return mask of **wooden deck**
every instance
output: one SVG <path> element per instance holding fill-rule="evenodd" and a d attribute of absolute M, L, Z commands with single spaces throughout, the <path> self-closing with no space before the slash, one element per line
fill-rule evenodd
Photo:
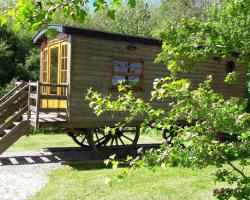
<path fill-rule="evenodd" d="M 67 119 L 68 109 L 67 100 L 68 102 L 68 86 L 64 84 L 50 84 L 37 82 L 35 83 L 29 82 L 29 96 L 28 103 L 29 101 L 28 108 L 29 106 L 28 113 L 29 117 L 25 116 L 24 117 L 28 118 L 31 126 L 35 128 L 44 127 L 68 127 Z M 64 91 L 63 94 L 53 94 L 47 93 L 45 94 L 42 92 L 47 91 L 47 92 L 51 90 L 52 87 L 57 91 Z M 62 101 L 66 104 L 62 107 L 60 101 Z"/>
<path fill-rule="evenodd" d="M 49 114 L 43 113 L 41 113 L 39 114 L 38 127 L 42 128 L 49 127 L 67 127 L 68 125 L 68 123 L 65 116 L 51 113 Z M 35 114 L 31 114 L 30 123 L 31 126 L 35 128 L 36 128 L 36 116 Z M 25 115 L 24 114 L 23 119 L 27 118 L 27 115 Z"/>

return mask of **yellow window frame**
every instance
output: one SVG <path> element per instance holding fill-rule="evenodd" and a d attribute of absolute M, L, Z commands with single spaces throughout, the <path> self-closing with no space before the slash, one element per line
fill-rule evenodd
<path fill-rule="evenodd" d="M 70 43 L 66 41 L 58 41 L 50 44 L 43 48 L 42 49 L 42 58 L 41 56 L 42 62 L 41 75 L 41 79 L 40 79 L 42 83 L 51 83 L 51 49 L 56 48 L 58 48 L 58 56 L 57 77 L 57 84 L 67 84 L 68 82 L 68 74 L 70 58 L 69 55 Z M 42 107 L 49 108 L 66 108 L 67 104 L 67 100 L 57 100 L 46 99 L 42 100 Z M 44 66 L 44 51 L 47 51 L 47 73 L 46 78 L 47 82 L 43 82 L 44 78 L 44 70 L 43 72 Z M 66 89 L 61 87 L 57 87 L 56 91 L 57 95 L 67 95 L 66 93 Z M 51 94 L 51 88 L 49 87 L 45 87 L 43 88 L 42 89 L 42 93 L 45 94 Z M 66 65 L 63 70 L 62 62 L 62 59 L 66 59 Z M 63 51 L 63 47 L 64 47 L 66 46 L 64 53 L 66 55 L 62 55 Z M 63 78 L 64 78 L 65 81 L 63 81 Z M 65 77 L 63 77 L 64 73 Z M 65 69 L 66 66 L 66 70 Z"/>

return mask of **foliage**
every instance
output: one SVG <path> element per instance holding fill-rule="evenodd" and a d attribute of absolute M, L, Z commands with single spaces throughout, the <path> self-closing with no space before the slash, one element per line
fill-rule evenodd
<path fill-rule="evenodd" d="M 0 87 L 0 97 L 4 96 L 6 94 L 10 91 L 15 87 L 16 83 L 17 80 L 15 78 L 3 87 Z"/>
<path fill-rule="evenodd" d="M 133 8 L 125 5 L 118 8 L 114 17 L 112 18 L 106 15 L 107 10 L 101 10 L 88 16 L 83 24 L 86 26 L 92 28 L 122 33 L 136 35 L 148 36 L 152 36 L 152 32 L 156 24 L 154 23 L 153 12 L 154 9 L 149 5 L 149 1 L 141 0 L 137 0 L 136 6 Z"/>
<path fill-rule="evenodd" d="M 14 86 L 13 81 L 11 83 L 9 82 L 14 79 L 17 80 L 37 80 L 38 76 L 39 58 L 39 52 L 38 48 L 33 46 L 31 40 L 31 34 L 27 31 L 23 30 L 17 33 L 15 33 L 10 27 L 4 26 L 0 28 L 0 88 L 1 92 L 0 96 L 1 96 L 10 89 Z"/>
<path fill-rule="evenodd" d="M 16 29 L 20 29 L 21 27 L 25 27 L 31 29 L 37 29 L 44 26 L 52 21 L 56 18 L 57 13 L 59 13 L 65 18 L 71 18 L 75 21 L 79 22 L 83 22 L 87 15 L 87 8 L 89 1 L 87 0 L 64 0 L 66 1 L 58 0 L 45 0 L 41 1 L 41 0 L 36 1 L 24 0 L 17 0 L 14 4 L 8 5 L 8 3 L 2 0 L 2 4 L 3 12 L 0 16 L 0 21 L 2 25 L 7 22 L 11 21 Z M 108 15 L 113 18 L 116 12 L 115 8 L 121 7 L 121 0 L 110 0 L 112 1 L 104 0 L 95 0 L 93 4 L 95 11 L 104 9 L 108 9 L 107 12 Z M 134 7 L 136 0 L 129 0 L 128 3 L 129 6 Z"/>
<path fill-rule="evenodd" d="M 3 85 L 7 83 L 11 80 L 9 76 L 14 73 L 13 58 L 13 51 L 10 50 L 10 46 L 7 45 L 5 41 L 4 43 L 3 40 L 0 44 L 0 85 Z"/>
<path fill-rule="evenodd" d="M 213 194 L 219 199 L 228 199 L 232 197 L 239 199 L 247 199 L 249 196 L 250 177 L 245 174 L 244 169 L 249 163 L 248 157 L 250 150 L 250 114 L 246 112 L 246 102 L 235 97 L 229 99 L 225 99 L 211 88 L 212 77 L 209 77 L 205 82 L 200 84 L 198 88 L 193 88 L 192 83 L 188 80 L 178 78 L 178 72 L 187 72 L 196 67 L 198 62 L 212 55 L 222 58 L 234 56 L 238 63 L 243 63 L 248 64 L 250 61 L 249 54 L 250 22 L 249 18 L 250 6 L 250 2 L 246 0 L 232 1 L 224 1 L 211 7 L 207 13 L 207 17 L 205 21 L 199 18 L 183 19 L 177 23 L 168 23 L 160 30 L 156 32 L 157 36 L 163 39 L 163 51 L 158 56 L 156 62 L 164 62 L 172 76 L 156 79 L 153 84 L 153 89 L 150 102 L 146 102 L 135 97 L 132 91 L 125 93 L 121 93 L 115 101 L 112 96 L 103 96 L 99 93 L 91 89 L 88 94 L 87 99 L 97 115 L 101 115 L 104 112 L 109 111 L 130 112 L 130 116 L 125 119 L 125 123 L 129 122 L 139 116 L 143 116 L 146 119 L 142 125 L 146 127 L 153 122 L 154 127 L 170 131 L 174 131 L 176 135 L 173 144 L 166 142 L 160 151 L 151 151 L 132 161 L 132 168 L 143 166 L 154 166 L 159 165 L 163 167 L 170 165 L 176 165 L 184 167 L 201 168 L 211 164 L 217 166 L 218 170 L 214 175 L 216 181 L 227 182 L 229 186 L 226 188 L 216 189 Z M 227 133 L 231 135 L 236 135 L 238 139 L 235 141 L 221 143 L 218 138 L 218 133 Z M 151 103 L 157 101 L 163 101 L 170 102 L 167 110 L 162 108 L 152 108 Z M 231 73 L 225 80 L 229 82 L 237 77 L 237 73 Z M 240 161 L 237 167 L 232 161 L 238 159 Z M 129 89 L 120 85 L 120 92 Z M 226 163 L 231 168 L 225 168 Z M 182 126 L 177 125 L 182 122 Z"/>
<path fill-rule="evenodd" d="M 111 100 L 111 97 L 104 97 L 99 93 L 89 90 L 87 99 L 91 101 L 90 105 L 94 110 L 97 115 L 101 115 L 103 111 L 130 111 L 130 116 L 124 121 L 128 122 L 141 115 L 146 117 L 143 126 L 147 127 L 154 119 L 154 126 L 157 128 L 170 130 L 174 128 L 177 135 L 172 145 L 166 142 L 162 147 L 161 151 L 152 151 L 138 159 L 132 161 L 134 167 L 159 165 L 160 166 L 176 165 L 184 167 L 202 168 L 212 164 L 219 168 L 226 164 L 230 165 L 234 171 L 224 169 L 222 174 L 220 169 L 216 174 L 216 181 L 223 181 L 227 182 L 231 185 L 233 183 L 238 185 L 234 189 L 220 190 L 216 190 L 215 195 L 224 197 L 232 195 L 235 197 L 248 197 L 249 178 L 244 172 L 244 167 L 250 164 L 246 158 L 249 154 L 250 150 L 250 115 L 245 112 L 245 107 L 238 98 L 234 98 L 226 100 L 211 89 L 211 78 L 199 85 L 197 89 L 192 88 L 191 84 L 188 80 L 182 79 L 176 79 L 172 77 L 166 77 L 164 78 L 155 80 L 154 85 L 154 89 L 152 92 L 152 102 L 159 100 L 164 101 L 171 100 L 168 110 L 161 109 L 154 109 L 149 103 L 145 103 L 142 99 L 136 99 L 133 95 L 132 91 L 120 95 L 117 100 Z M 218 141 L 218 132 L 223 132 L 232 135 L 237 135 L 238 141 L 222 143 Z M 242 160 L 239 164 L 242 168 L 234 166 L 232 160 L 236 159 Z M 186 120 L 186 126 L 177 126 L 178 122 Z M 229 178 L 233 175 L 234 179 Z"/>
<path fill-rule="evenodd" d="M 166 23 L 167 22 L 178 22 L 182 19 L 187 18 L 191 18 L 195 17 L 201 19 L 205 19 L 206 17 L 206 9 L 207 9 L 216 1 L 214 0 L 165 0 L 161 0 L 161 3 L 159 8 L 156 13 L 158 21 L 157 23 L 162 24 Z"/>
<path fill-rule="evenodd" d="M 250 33 L 248 27 L 250 27 L 249 12 L 250 2 L 246 0 L 241 0 L 239 1 L 224 1 L 224 4 L 216 5 L 212 6 L 208 13 L 208 17 L 204 22 L 197 18 L 188 19 L 184 19 L 179 23 L 168 23 L 162 29 L 157 31 L 156 35 L 164 40 L 163 53 L 159 55 L 158 61 L 162 61 L 168 65 L 168 69 L 173 73 L 194 67 L 194 63 L 209 56 L 214 55 L 221 57 L 226 57 L 235 56 L 238 62 L 250 63 L 250 59 L 249 55 L 250 49 L 249 41 Z M 184 63 L 183 58 L 188 59 Z"/>

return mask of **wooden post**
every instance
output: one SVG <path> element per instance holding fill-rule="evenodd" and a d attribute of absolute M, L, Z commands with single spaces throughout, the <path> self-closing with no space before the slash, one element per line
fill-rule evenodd
<path fill-rule="evenodd" d="M 66 104 L 66 120 L 69 121 L 69 84 L 67 84 L 66 91 L 67 100 L 65 101 L 67 101 Z"/>
<path fill-rule="evenodd" d="M 27 124 L 28 130 L 29 130 L 30 124 L 31 113 L 30 106 L 30 97 L 31 89 L 30 80 L 29 82 L 28 85 L 29 83 L 28 92 L 28 104 L 27 119 Z M 29 131 L 28 131 L 28 134 L 26 135 L 29 135 Z"/>
<path fill-rule="evenodd" d="M 37 91 L 36 106 L 36 114 L 35 125 L 35 129 L 37 129 L 39 125 L 39 118 L 40 104 L 40 83 L 41 82 L 37 81 Z"/>

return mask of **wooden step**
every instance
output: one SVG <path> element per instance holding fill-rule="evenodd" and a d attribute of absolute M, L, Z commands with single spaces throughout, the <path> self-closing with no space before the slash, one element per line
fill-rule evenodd
<path fill-rule="evenodd" d="M 14 122 L 12 123 L 16 126 L 20 124 L 22 122 Z"/>
<path fill-rule="evenodd" d="M 10 129 L 5 130 L 6 134 L 0 139 L 0 154 L 1 154 L 5 151 L 21 137 L 24 135 L 25 135 L 29 132 L 28 131 L 27 121 L 23 121 L 13 128 L 14 129 L 8 130 Z"/>
<path fill-rule="evenodd" d="M 12 116 L 10 116 L 10 118 L 5 123 L 0 125 L 0 132 L 3 132 L 3 130 L 10 129 L 14 128 L 13 127 L 13 122 L 17 122 L 21 120 L 22 120 L 22 116 L 27 110 L 28 106 L 23 107 L 20 111 L 19 109 L 19 112 Z"/>
<path fill-rule="evenodd" d="M 5 134 L 6 134 L 10 133 L 12 129 L 6 129 L 4 130 Z"/>

